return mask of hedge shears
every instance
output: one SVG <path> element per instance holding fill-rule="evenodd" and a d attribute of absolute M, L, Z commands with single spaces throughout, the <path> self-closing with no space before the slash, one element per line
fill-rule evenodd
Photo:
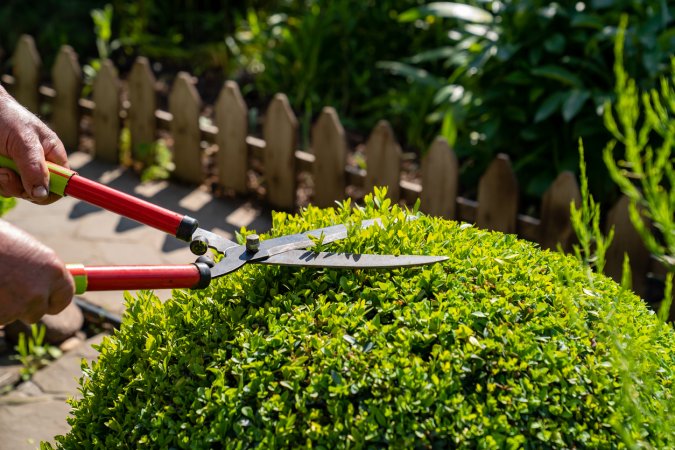
<path fill-rule="evenodd" d="M 386 255 L 319 252 L 308 250 L 319 242 L 325 244 L 347 237 L 347 227 L 341 224 L 261 241 L 258 235 L 246 235 L 246 243 L 242 245 L 199 227 L 197 220 L 109 187 L 79 175 L 75 171 L 47 162 L 50 175 L 50 191 L 61 196 L 70 196 L 162 231 L 188 243 L 192 253 L 199 256 L 194 263 L 179 265 L 145 265 L 87 266 L 80 264 L 68 264 L 67 268 L 75 280 L 77 295 L 89 291 L 186 288 L 199 289 L 207 287 L 212 279 L 231 273 L 248 263 L 325 268 L 361 269 L 374 268 L 395 268 L 430 264 L 446 260 L 444 256 L 408 255 Z M 14 161 L 0 155 L 0 166 L 18 171 Z M 207 253 L 209 248 L 223 256 L 217 263 Z M 381 223 L 376 219 L 363 221 L 360 225 L 364 228 Z"/>

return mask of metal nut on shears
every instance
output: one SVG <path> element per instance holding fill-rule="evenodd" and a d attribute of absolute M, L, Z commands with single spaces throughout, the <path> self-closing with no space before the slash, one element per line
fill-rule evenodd
<path fill-rule="evenodd" d="M 246 250 L 253 253 L 258 251 L 260 247 L 260 240 L 259 235 L 256 234 L 246 235 Z"/>
<path fill-rule="evenodd" d="M 206 253 L 209 247 L 209 242 L 207 238 L 203 236 L 198 236 L 191 240 L 189 247 L 192 253 L 196 255 L 202 255 Z"/>

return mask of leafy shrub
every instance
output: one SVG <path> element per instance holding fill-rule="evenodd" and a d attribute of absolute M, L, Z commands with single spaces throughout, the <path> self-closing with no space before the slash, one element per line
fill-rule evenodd
<path fill-rule="evenodd" d="M 96 53 L 96 42 L 90 15 L 92 9 L 104 7 L 106 0 L 72 0 L 65 2 L 58 0 L 43 0 L 32 3 L 28 8 L 24 0 L 3 0 L 0 4 L 0 55 L 4 63 L 8 63 L 19 39 L 22 34 L 30 34 L 35 38 L 37 47 L 42 59 L 45 73 L 49 73 L 61 45 L 70 44 L 79 54 L 94 57 Z"/>
<path fill-rule="evenodd" d="M 411 78 L 410 66 L 422 74 L 420 84 L 429 85 L 432 74 L 436 76 L 437 89 L 435 118 L 441 131 L 454 144 L 459 157 L 466 160 L 465 182 L 472 187 L 497 153 L 507 153 L 513 158 L 521 185 L 528 196 L 540 197 L 560 171 L 578 168 L 577 141 L 581 136 L 590 151 L 588 155 L 591 189 L 597 197 L 605 199 L 616 189 L 604 168 L 601 150 L 611 137 L 603 125 L 602 110 L 607 100 L 614 97 L 613 46 L 621 14 L 630 15 L 625 51 L 628 73 L 637 80 L 638 86 L 648 89 L 657 86 L 660 76 L 670 72 L 669 59 L 675 46 L 675 4 L 658 0 L 640 0 L 565 2 L 546 0 L 515 0 L 487 1 L 477 0 L 470 3 L 477 7 L 448 2 L 437 2 L 405 12 L 398 17 L 401 22 L 444 22 L 449 38 L 444 46 L 413 55 L 389 68 Z M 430 61 L 444 63 L 445 70 L 437 71 L 427 66 Z"/>
<path fill-rule="evenodd" d="M 143 55 L 169 65 L 172 69 L 183 68 L 197 75 L 209 69 L 226 69 L 231 63 L 224 37 L 231 35 L 237 27 L 238 17 L 249 8 L 269 8 L 271 2 L 267 0 L 249 0 L 196 2 L 191 0 L 177 0 L 165 1 L 149 0 L 141 2 L 133 0 L 111 0 L 117 19 L 116 29 L 123 48 L 125 52 Z"/>
<path fill-rule="evenodd" d="M 444 30 L 438 26 L 422 34 L 415 28 L 402 29 L 396 21 L 398 12 L 423 4 L 424 0 L 344 0 L 325 2 L 314 0 L 295 0 L 286 2 L 277 8 L 255 13 L 251 11 L 231 44 L 236 54 L 244 57 L 249 70 L 255 74 L 255 87 L 260 95 L 268 98 L 278 92 L 285 92 L 295 110 L 302 112 L 303 131 L 308 134 L 312 119 L 326 106 L 334 106 L 347 127 L 366 135 L 379 119 L 389 119 L 397 129 L 417 128 L 425 124 L 424 113 L 430 108 L 434 92 L 414 86 L 377 68 L 377 62 L 384 59 L 394 59 L 443 42 Z M 401 133 L 401 138 L 409 142 L 420 137 L 419 133 Z M 414 95 L 400 94 L 414 88 Z M 429 141 L 413 144 L 429 145 Z"/>
<path fill-rule="evenodd" d="M 306 209 L 299 215 L 275 214 L 271 236 L 339 222 L 354 223 L 369 217 L 382 217 L 384 228 L 352 229 L 347 239 L 331 245 L 331 249 L 350 252 L 447 254 L 450 261 L 426 267 L 380 271 L 307 270 L 295 268 L 251 265 L 218 280 L 203 291 L 176 291 L 165 304 L 148 291 L 127 297 L 127 311 L 121 329 L 101 343 L 99 360 L 87 368 L 81 382 L 82 399 L 73 401 L 70 433 L 56 439 L 62 448 L 110 448 L 148 446 L 160 448 L 277 448 L 281 447 L 342 448 L 380 447 L 403 448 L 615 448 L 625 443 L 664 448 L 675 445 L 672 429 L 674 424 L 675 332 L 649 312 L 639 299 L 604 276 L 587 274 L 573 257 L 540 249 L 511 235 L 505 235 L 426 216 L 408 222 L 403 211 L 379 194 L 367 197 L 364 208 Z"/>
<path fill-rule="evenodd" d="M 613 137 L 604 151 L 604 158 L 612 178 L 630 199 L 630 219 L 652 255 L 668 268 L 669 272 L 675 272 L 675 172 L 673 165 L 672 149 L 675 144 L 675 57 L 671 58 L 671 76 L 662 78 L 659 88 L 641 92 L 636 85 L 635 80 L 629 79 L 623 67 L 623 38 L 617 41 L 615 72 L 617 80 L 616 90 L 618 98 L 613 111 L 609 104 L 605 110 L 605 122 Z M 613 151 L 617 143 L 625 145 L 625 160 L 618 163 L 614 160 Z M 645 225 L 641 215 L 647 216 L 659 233 L 658 237 Z M 653 142 L 659 142 L 658 146 L 649 145 Z"/>

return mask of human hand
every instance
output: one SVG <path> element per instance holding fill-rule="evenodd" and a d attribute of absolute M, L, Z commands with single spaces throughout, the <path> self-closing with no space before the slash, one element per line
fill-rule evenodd
<path fill-rule="evenodd" d="M 7 168 L 0 168 L 0 195 L 7 197 L 20 197 L 39 204 L 48 204 L 60 198 L 57 194 L 49 194 L 49 173 L 47 168 L 46 161 L 50 161 L 61 166 L 68 167 L 67 155 L 63 144 L 54 132 L 36 116 L 23 107 L 0 86 L 0 155 L 9 157 L 16 163 L 19 174 Z"/>
<path fill-rule="evenodd" d="M 65 308 L 74 296 L 74 281 L 63 263 L 52 250 L 42 244 L 26 233 L 0 219 L 0 324 L 6 324 L 18 319 L 31 323 L 37 322 L 44 314 L 56 314 Z"/>

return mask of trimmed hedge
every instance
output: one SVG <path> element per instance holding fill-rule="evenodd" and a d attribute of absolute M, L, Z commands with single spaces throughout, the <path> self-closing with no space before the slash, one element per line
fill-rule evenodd
<path fill-rule="evenodd" d="M 164 304 L 148 291 L 129 298 L 122 328 L 101 343 L 99 360 L 87 368 L 81 382 L 82 399 L 72 401 L 71 432 L 56 439 L 59 448 L 252 448 L 308 447 L 315 448 L 611 448 L 646 442 L 656 448 L 672 447 L 675 334 L 670 326 L 660 323 L 638 298 L 604 276 L 590 274 L 571 257 L 542 250 L 515 237 L 423 215 L 412 221 L 379 192 L 367 198 L 364 209 L 348 205 L 325 210 L 310 207 L 297 216 L 276 213 L 271 235 L 286 234 L 341 222 L 356 223 L 365 218 L 381 217 L 385 228 L 351 229 L 349 238 L 326 247 L 336 251 L 449 255 L 449 262 L 418 268 L 370 271 L 315 270 L 250 264 L 201 291 L 178 291 Z"/>

